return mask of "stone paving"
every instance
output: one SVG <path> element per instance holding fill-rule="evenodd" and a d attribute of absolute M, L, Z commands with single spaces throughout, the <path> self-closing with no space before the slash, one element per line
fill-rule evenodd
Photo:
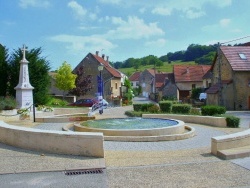
<path fill-rule="evenodd" d="M 18 174 L 4 174 L 0 176 L 1 187 L 105 187 L 137 187 L 220 187 L 250 187 L 250 158 L 237 159 L 224 161 L 210 154 L 211 137 L 238 131 L 248 128 L 250 117 L 250 113 L 240 113 L 235 113 L 242 118 L 241 128 L 237 129 L 225 128 L 219 128 L 201 125 L 189 124 L 189 126 L 193 126 L 196 130 L 196 136 L 186 140 L 159 142 L 118 142 L 104 141 L 106 170 L 101 174 L 69 176 L 65 176 L 62 171 L 54 172 L 24 173 Z M 51 155 L 42 155 L 38 153 L 22 150 L 4 145 L 0 145 L 0 163 L 1 167 L 10 169 L 15 166 L 19 166 L 31 171 L 35 171 L 37 166 L 40 167 L 44 165 L 47 170 L 55 168 L 62 167 L 64 163 L 70 164 L 74 164 L 73 166 L 81 168 L 86 163 L 94 163 L 93 159 L 88 159 L 79 157 Z M 132 107 L 118 107 L 106 109 L 102 115 L 96 114 L 96 119 L 112 117 L 124 117 L 124 112 Z M 33 128 L 60 130 L 63 124 L 35 124 Z M 143 98 L 138 102 L 144 102 Z"/>

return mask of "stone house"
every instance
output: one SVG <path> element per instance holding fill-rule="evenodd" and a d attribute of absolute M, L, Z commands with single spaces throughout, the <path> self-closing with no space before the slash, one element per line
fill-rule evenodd
<path fill-rule="evenodd" d="M 103 83 L 104 81 L 103 95 L 105 100 L 109 101 L 114 98 L 120 98 L 122 93 L 121 91 L 121 87 L 124 82 L 125 77 L 126 76 L 114 68 L 109 64 L 109 57 L 104 55 L 100 56 L 98 51 L 97 50 L 95 54 L 90 53 L 85 56 L 81 62 L 74 68 L 73 73 L 75 73 L 80 70 L 82 69 L 83 73 L 82 75 L 89 78 L 89 83 L 90 81 L 91 85 L 88 92 L 83 96 L 78 98 L 93 98 L 97 96 L 98 94 L 98 85 L 97 76 L 100 75 L 98 68 L 99 64 L 104 66 L 102 73 Z"/>
<path fill-rule="evenodd" d="M 189 98 L 190 98 L 192 89 L 197 88 L 203 88 L 203 76 L 210 70 L 211 66 L 209 65 L 174 65 L 173 70 L 175 83 L 177 87 L 177 99 L 180 100 L 185 100 Z"/>
<path fill-rule="evenodd" d="M 155 81 L 154 83 L 155 74 L 156 74 L 154 69 L 146 69 L 142 72 L 141 73 L 139 77 L 139 84 L 142 88 L 142 96 L 145 97 L 149 97 L 151 93 L 155 93 Z"/>
<path fill-rule="evenodd" d="M 212 73 L 212 86 L 206 91 L 207 95 L 207 104 L 214 105 L 220 105 L 225 106 L 227 110 L 250 110 L 250 46 L 221 46 L 218 50 L 211 69 Z"/>
<path fill-rule="evenodd" d="M 134 88 L 138 88 L 139 86 L 139 79 L 141 72 L 136 72 L 134 73 L 128 78 L 131 83 L 133 89 Z"/>
<path fill-rule="evenodd" d="M 161 90 L 161 96 L 162 94 L 161 98 L 163 97 L 171 99 L 178 99 L 179 101 L 178 96 L 178 89 L 175 83 L 174 74 L 172 73 L 167 73 L 167 77 L 166 75 L 164 85 L 162 85 Z"/>

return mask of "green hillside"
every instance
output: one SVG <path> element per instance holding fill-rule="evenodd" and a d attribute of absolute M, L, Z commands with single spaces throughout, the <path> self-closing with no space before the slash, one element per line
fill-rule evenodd
<path fill-rule="evenodd" d="M 176 65 L 195 65 L 195 62 L 193 61 L 186 62 L 178 61 L 172 61 L 171 63 L 165 62 L 164 62 L 163 66 L 159 67 L 156 67 L 156 70 L 160 72 L 173 72 L 173 66 Z M 139 71 L 144 71 L 146 69 L 154 68 L 154 66 L 152 65 L 148 65 L 144 66 L 140 66 L 136 71 L 134 67 L 127 68 L 123 68 L 117 69 L 128 76 L 132 75 L 134 72 Z"/>

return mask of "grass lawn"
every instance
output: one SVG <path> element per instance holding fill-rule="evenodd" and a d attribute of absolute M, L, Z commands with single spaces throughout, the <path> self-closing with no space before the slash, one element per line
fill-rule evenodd
<path fill-rule="evenodd" d="M 159 67 L 156 67 L 156 70 L 160 72 L 173 72 L 173 66 L 176 65 L 195 65 L 195 62 L 193 61 L 186 62 L 178 61 L 173 61 L 169 64 L 168 62 L 164 62 L 163 66 Z M 139 71 L 144 71 L 146 69 L 150 69 L 155 67 L 152 65 L 147 65 L 145 66 L 140 66 L 137 71 L 136 69 L 135 71 L 134 67 L 128 68 L 121 68 L 118 70 L 122 72 L 128 76 L 132 75 L 134 72 Z"/>

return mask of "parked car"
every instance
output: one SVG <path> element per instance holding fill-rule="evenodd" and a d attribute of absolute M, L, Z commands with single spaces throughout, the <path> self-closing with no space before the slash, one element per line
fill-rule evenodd
<path fill-rule="evenodd" d="M 96 102 L 94 100 L 90 99 L 80 99 L 75 102 L 68 105 L 69 106 L 86 107 L 92 107 L 92 105 Z"/>

